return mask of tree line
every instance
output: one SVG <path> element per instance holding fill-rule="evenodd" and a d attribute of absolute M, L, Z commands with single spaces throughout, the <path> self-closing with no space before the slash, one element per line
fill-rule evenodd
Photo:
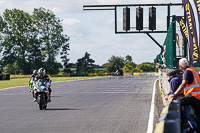
<path fill-rule="evenodd" d="M 133 62 L 132 57 L 129 55 L 128 55 L 124 58 L 125 57 L 115 56 L 111 56 L 111 58 L 109 58 L 107 63 L 103 64 L 103 65 L 106 69 L 108 73 L 112 73 L 118 71 L 122 74 L 125 73 L 143 72 L 156 72 L 157 70 L 156 66 L 155 68 L 155 63 L 145 62 L 142 63 L 137 65 L 137 64 Z"/>
<path fill-rule="evenodd" d="M 33 70 L 41 67 L 45 67 L 50 74 L 58 72 L 58 68 L 62 67 L 62 64 L 57 62 L 55 58 L 58 54 L 61 54 L 62 61 L 66 64 L 67 60 L 67 50 L 69 50 L 69 37 L 63 33 L 62 20 L 56 17 L 52 11 L 42 8 L 37 9 L 35 8 L 32 14 L 27 13 L 22 10 L 16 9 L 11 9 L 13 10 L 6 9 L 0 17 L 0 51 L 2 55 L 0 58 L 0 65 L 2 65 L 5 71 L 9 73 L 16 74 L 22 73 L 25 74 L 30 74 Z M 62 50 L 62 52 L 59 51 Z"/>
<path fill-rule="evenodd" d="M 104 68 L 105 68 L 105 72 L 110 73 L 114 73 L 117 71 L 118 71 L 122 74 L 121 75 L 124 73 L 143 72 L 156 72 L 157 70 L 156 66 L 155 68 L 155 63 L 146 62 L 139 64 L 138 65 L 134 63 L 131 56 L 129 55 L 128 55 L 124 58 L 125 57 L 115 56 L 111 56 L 108 60 L 106 64 L 105 62 L 102 66 Z M 72 64 L 75 68 L 76 66 L 76 73 L 83 74 L 91 73 L 95 73 L 96 72 L 94 68 L 97 67 L 102 67 L 94 64 L 95 61 L 94 60 L 90 58 L 90 54 L 87 51 L 83 57 L 78 59 L 76 63 L 77 64 Z"/>

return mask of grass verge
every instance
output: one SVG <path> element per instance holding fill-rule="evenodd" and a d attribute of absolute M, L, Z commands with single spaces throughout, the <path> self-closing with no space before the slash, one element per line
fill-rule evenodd
<path fill-rule="evenodd" d="M 12 87 L 23 86 L 28 85 L 29 78 L 19 78 L 17 79 L 13 79 L 0 81 L 0 89 L 8 88 Z M 94 77 L 51 77 L 52 82 L 65 81 L 76 80 L 85 79 L 89 79 Z"/>

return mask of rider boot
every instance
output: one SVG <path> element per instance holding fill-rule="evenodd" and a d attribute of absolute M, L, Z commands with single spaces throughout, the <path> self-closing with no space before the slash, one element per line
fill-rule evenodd
<path fill-rule="evenodd" d="M 37 100 L 34 96 L 33 101 L 33 102 L 37 102 L 35 101 Z"/>
<path fill-rule="evenodd" d="M 48 98 L 48 102 L 51 102 L 51 97 L 49 93 Z"/>
<path fill-rule="evenodd" d="M 49 93 L 48 98 L 48 102 L 51 102 L 51 91 L 52 91 L 50 87 L 49 89 Z"/>
<path fill-rule="evenodd" d="M 32 92 L 33 96 L 33 102 L 36 102 L 37 98 L 36 100 L 36 94 L 35 96 L 34 92 Z"/>

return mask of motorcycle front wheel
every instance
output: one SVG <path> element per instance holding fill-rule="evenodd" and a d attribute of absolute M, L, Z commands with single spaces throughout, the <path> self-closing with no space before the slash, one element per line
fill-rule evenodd
<path fill-rule="evenodd" d="M 39 105 L 39 109 L 42 110 L 43 108 L 43 98 L 41 94 L 39 94 L 37 98 L 37 99 Z"/>

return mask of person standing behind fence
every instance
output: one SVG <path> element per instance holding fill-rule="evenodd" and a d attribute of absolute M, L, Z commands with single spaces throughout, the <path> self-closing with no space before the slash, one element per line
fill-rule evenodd
<path fill-rule="evenodd" d="M 175 92 L 181 84 L 182 83 L 182 79 L 178 76 L 177 75 L 176 71 L 174 70 L 169 70 L 167 73 L 169 84 L 170 82 L 170 91 L 165 97 L 166 100 L 170 100 L 168 99 L 169 95 L 171 95 L 175 93 Z M 183 110 L 188 120 L 189 118 L 190 120 L 190 114 L 191 106 L 184 106 L 184 109 Z M 182 93 L 177 96 L 176 99 L 179 99 L 182 98 L 184 95 L 182 90 Z"/>
<path fill-rule="evenodd" d="M 167 73 L 169 84 L 170 82 L 170 91 L 165 97 L 166 100 L 170 100 L 168 99 L 169 95 L 174 94 L 174 93 L 178 88 L 181 84 L 182 83 L 182 79 L 176 75 L 176 71 L 174 70 L 169 70 Z M 182 96 L 181 97 L 185 95 L 181 94 L 178 96 Z"/>
<path fill-rule="evenodd" d="M 183 89 L 184 91 L 184 97 L 180 99 L 180 102 L 181 106 L 191 105 L 194 111 L 194 115 L 197 125 L 197 132 L 200 133 L 200 78 L 197 72 L 191 67 L 189 67 L 189 63 L 186 58 L 183 58 L 179 60 L 179 65 L 180 69 L 184 72 L 183 75 L 183 79 L 181 84 L 174 94 L 170 95 L 169 98 L 174 98 L 182 92 Z"/>

